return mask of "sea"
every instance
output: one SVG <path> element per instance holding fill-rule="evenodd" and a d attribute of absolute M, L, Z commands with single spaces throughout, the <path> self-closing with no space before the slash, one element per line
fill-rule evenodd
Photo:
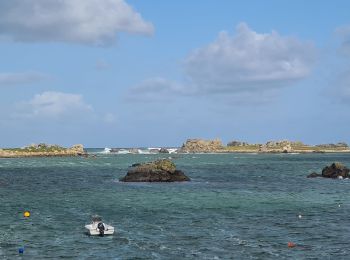
<path fill-rule="evenodd" d="M 350 167 L 350 154 L 118 154 L 105 153 L 104 149 L 92 149 L 93 157 L 22 158 L 10 159 L 0 159 L 0 259 L 216 259 L 350 259 L 350 180 L 316 178 L 310 179 L 305 177 L 313 171 L 320 172 L 325 165 L 338 161 Z M 170 157 L 191 179 L 188 183 L 123 183 L 118 180 L 125 175 L 132 164 Z M 115 227 L 116 232 L 113 236 L 97 237 L 87 235 L 84 228 L 95 214 L 102 216 L 104 222 Z M 24 217 L 24 211 L 30 211 L 30 217 Z"/>

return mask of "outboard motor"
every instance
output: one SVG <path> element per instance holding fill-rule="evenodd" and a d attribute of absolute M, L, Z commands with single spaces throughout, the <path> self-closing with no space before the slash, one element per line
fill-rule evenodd
<path fill-rule="evenodd" d="M 100 236 L 103 237 L 104 235 L 105 227 L 103 223 L 101 222 L 99 222 L 97 227 L 99 231 Z"/>

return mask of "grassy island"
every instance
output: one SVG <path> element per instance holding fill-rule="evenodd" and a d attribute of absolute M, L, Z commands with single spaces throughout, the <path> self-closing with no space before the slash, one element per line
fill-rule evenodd
<path fill-rule="evenodd" d="M 19 148 L 6 148 L 0 149 L 0 158 L 5 158 L 28 157 L 40 157 L 61 156 L 79 156 L 87 154 L 85 153 L 83 145 L 75 145 L 69 148 L 62 147 L 57 145 L 50 145 L 42 143 L 40 144 L 33 144 L 25 147 Z"/>

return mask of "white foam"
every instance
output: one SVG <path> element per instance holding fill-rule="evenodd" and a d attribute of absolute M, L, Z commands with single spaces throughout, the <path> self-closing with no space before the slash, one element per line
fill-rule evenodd
<path fill-rule="evenodd" d="M 144 150 L 138 149 L 138 154 L 150 154 L 150 152 L 147 148 L 147 150 Z"/>
<path fill-rule="evenodd" d="M 123 149 L 121 149 L 116 153 L 121 154 L 130 154 L 130 151 Z"/>
<path fill-rule="evenodd" d="M 99 153 L 105 154 L 109 154 L 111 151 L 111 149 L 109 148 L 103 148 L 105 149 L 101 152 Z"/>

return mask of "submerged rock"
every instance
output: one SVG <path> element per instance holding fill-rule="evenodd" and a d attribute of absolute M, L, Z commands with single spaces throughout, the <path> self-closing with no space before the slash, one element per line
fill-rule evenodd
<path fill-rule="evenodd" d="M 322 175 L 315 172 L 312 173 L 307 176 L 307 178 L 311 178 L 322 177 Z"/>
<path fill-rule="evenodd" d="M 182 171 L 176 169 L 175 164 L 171 160 L 163 159 L 152 162 L 140 164 L 139 165 L 135 164 L 136 166 L 128 171 L 127 175 L 120 179 L 120 181 L 127 182 L 171 182 L 190 181 L 190 178 L 185 175 Z"/>

